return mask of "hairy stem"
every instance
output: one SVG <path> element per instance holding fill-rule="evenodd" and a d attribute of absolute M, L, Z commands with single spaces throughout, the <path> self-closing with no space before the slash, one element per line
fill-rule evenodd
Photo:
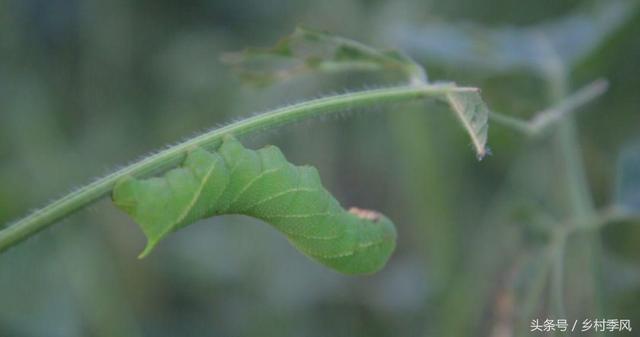
<path fill-rule="evenodd" d="M 0 252 L 13 246 L 67 216 L 109 194 L 117 181 L 126 176 L 143 177 L 168 169 L 180 163 L 188 151 L 196 147 L 213 147 L 218 145 L 224 135 L 229 134 L 239 136 L 309 118 L 320 115 L 327 115 L 347 109 L 380 104 L 398 102 L 428 97 L 437 97 L 452 91 L 472 91 L 476 88 L 455 87 L 452 83 L 440 85 L 420 85 L 402 86 L 356 92 L 312 100 L 260 114 L 205 133 L 163 150 L 82 187 L 38 210 L 0 231 Z"/>

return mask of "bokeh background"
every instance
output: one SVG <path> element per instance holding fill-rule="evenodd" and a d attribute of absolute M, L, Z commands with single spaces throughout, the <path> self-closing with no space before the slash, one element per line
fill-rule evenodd
<path fill-rule="evenodd" d="M 271 227 L 250 218 L 229 216 L 201 221 L 169 237 L 148 259 L 135 259 L 145 243 L 140 229 L 105 199 L 0 255 L 0 336 L 527 336 L 531 319 L 631 318 L 635 336 L 640 329 L 640 226 L 632 222 L 617 223 L 593 233 L 576 235 L 567 245 L 562 292 L 567 317 L 553 317 L 549 308 L 554 296 L 546 263 L 552 240 L 535 226 L 545 219 L 555 224 L 566 219 L 561 160 L 549 135 L 532 139 L 494 123 L 488 140 L 494 155 L 477 162 L 465 133 L 443 104 L 415 102 L 346 113 L 336 118 L 309 121 L 242 139 L 247 146 L 278 145 L 293 163 L 317 166 L 325 184 L 342 203 L 380 210 L 396 221 L 399 233 L 398 249 L 384 270 L 369 277 L 344 277 L 305 258 Z M 332 75 L 309 75 L 267 88 L 247 88 L 219 60 L 222 53 L 250 46 L 268 46 L 300 25 L 328 31 L 380 47 L 401 49 L 426 67 L 430 78 L 480 87 L 491 109 L 526 119 L 551 104 L 549 85 L 540 70 L 546 59 L 536 42 L 542 37 L 557 53 L 570 74 L 568 84 L 570 92 L 600 77 L 609 79 L 610 91 L 577 113 L 577 125 L 590 189 L 597 207 L 605 207 L 613 201 L 618 153 L 640 135 L 640 11 L 636 1 L 377 0 L 275 1 L 238 0 L 138 1 L 114 0 L 0 0 L 0 224 L 6 224 L 66 192 L 158 148 L 207 129 L 262 111 L 326 94 L 396 84 L 400 80 L 391 76 L 356 72 Z"/>

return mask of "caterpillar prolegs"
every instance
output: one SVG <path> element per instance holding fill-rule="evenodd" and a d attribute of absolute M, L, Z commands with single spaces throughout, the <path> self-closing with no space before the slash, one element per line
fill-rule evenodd
<path fill-rule="evenodd" d="M 296 166 L 288 162 L 278 148 L 271 145 L 258 150 L 245 149 L 235 138 L 228 136 L 214 153 L 198 147 L 190 152 L 181 166 L 167 172 L 163 176 L 141 180 L 130 177 L 123 179 L 116 184 L 113 193 L 114 203 L 128 214 L 140 225 L 148 240 L 147 246 L 140 256 L 146 256 L 166 234 L 204 218 L 224 214 L 241 214 L 257 218 L 272 225 L 286 236 L 296 248 L 313 259 L 340 272 L 348 274 L 360 274 L 373 273 L 384 266 L 395 247 L 396 233 L 393 223 L 382 214 L 372 211 L 353 208 L 348 211 L 342 208 L 338 202 L 322 185 L 317 170 L 309 166 Z"/>

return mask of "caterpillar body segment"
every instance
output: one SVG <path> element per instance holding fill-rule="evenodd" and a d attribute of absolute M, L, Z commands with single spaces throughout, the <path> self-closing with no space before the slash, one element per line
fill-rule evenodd
<path fill-rule="evenodd" d="M 363 274 L 372 273 L 382 268 L 395 248 L 396 232 L 393 223 L 381 213 L 354 208 L 348 211 L 323 187 L 317 170 L 309 166 L 296 166 L 288 162 L 279 149 L 273 146 L 268 146 L 258 150 L 245 149 L 234 137 L 226 137 L 216 152 L 210 152 L 198 147 L 190 152 L 181 166 L 167 172 L 163 176 L 146 179 L 125 178 L 117 183 L 113 192 L 114 203 L 133 218 L 140 225 L 148 240 L 147 246 L 140 256 L 145 256 L 169 233 L 204 218 L 225 214 L 241 214 L 257 218 L 270 224 L 286 236 L 295 247 L 309 257 L 340 272 L 348 274 Z"/>

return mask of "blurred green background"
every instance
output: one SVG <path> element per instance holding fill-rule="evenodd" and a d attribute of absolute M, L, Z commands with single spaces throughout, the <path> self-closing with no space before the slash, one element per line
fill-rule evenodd
<path fill-rule="evenodd" d="M 564 220 L 562 162 L 548 136 L 532 140 L 492 123 L 488 142 L 495 154 L 478 163 L 462 128 L 443 104 L 415 102 L 346 113 L 339 117 L 305 122 L 242 139 L 247 146 L 278 145 L 293 163 L 317 166 L 325 184 L 345 206 L 357 205 L 382 211 L 398 224 L 399 246 L 384 271 L 368 277 L 344 277 L 305 258 L 271 227 L 247 217 L 228 216 L 199 222 L 171 236 L 146 260 L 135 259 L 145 243 L 142 232 L 106 199 L 0 255 L 0 336 L 483 336 L 502 337 L 528 335 L 530 319 L 630 318 L 635 332 L 640 329 L 640 228 L 634 223 L 621 223 L 568 241 L 563 298 L 567 317 L 553 317 L 549 311 L 549 276 L 543 267 L 551 240 L 534 227 L 543 217 Z M 250 46 L 268 46 L 300 25 L 325 30 L 379 47 L 399 48 L 426 66 L 430 79 L 481 87 L 489 107 L 505 114 L 527 118 L 551 104 L 548 85 L 539 72 L 545 60 L 534 40 L 543 35 L 570 71 L 570 92 L 602 76 L 610 81 L 610 91 L 576 115 L 589 186 L 597 207 L 611 204 L 618 152 L 640 135 L 640 38 L 640 10 L 635 1 L 592 1 L 334 0 L 320 1 L 190 0 L 186 1 L 0 0 L 0 224 L 7 224 L 48 201 L 145 154 L 196 133 L 257 112 L 327 94 L 395 84 L 400 80 L 378 74 L 307 75 L 269 88 L 246 88 L 219 60 L 222 53 Z"/>

